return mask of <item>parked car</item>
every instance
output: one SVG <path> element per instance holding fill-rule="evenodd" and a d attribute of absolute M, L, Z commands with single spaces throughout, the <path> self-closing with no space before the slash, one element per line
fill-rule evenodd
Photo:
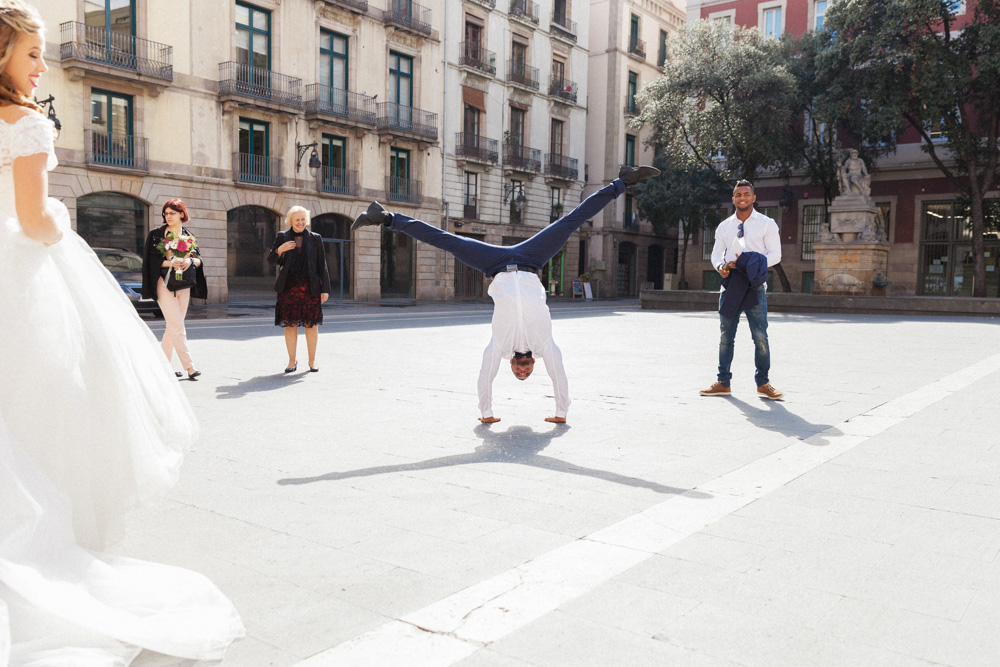
<path fill-rule="evenodd" d="M 138 254 L 123 249 L 107 248 L 92 248 L 102 263 L 115 278 L 126 295 L 140 313 L 147 312 L 152 313 L 156 317 L 163 317 L 155 299 L 145 299 L 141 298 L 142 276 L 142 259 Z"/>

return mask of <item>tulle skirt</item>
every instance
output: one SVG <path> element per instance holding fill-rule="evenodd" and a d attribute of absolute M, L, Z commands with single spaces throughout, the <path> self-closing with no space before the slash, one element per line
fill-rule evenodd
<path fill-rule="evenodd" d="M 24 236 L 16 219 L 0 210 L 0 427 L 0 667 L 48 667 L 128 665 L 141 648 L 192 659 L 220 659 L 229 643 L 242 634 L 242 625 L 230 602 L 203 576 L 181 569 L 96 553 L 122 537 L 124 513 L 143 500 L 174 485 L 185 451 L 198 435 L 195 418 L 157 342 L 116 283 L 83 240 L 70 230 L 68 212 L 58 201 L 49 200 L 49 208 L 65 232 L 63 240 L 48 248 Z"/>

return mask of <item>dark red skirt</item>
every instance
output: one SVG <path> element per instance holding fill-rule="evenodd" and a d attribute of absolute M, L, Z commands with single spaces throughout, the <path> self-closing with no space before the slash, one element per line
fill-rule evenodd
<path fill-rule="evenodd" d="M 307 277 L 298 279 L 290 278 L 286 284 L 284 291 L 278 294 L 275 310 L 275 325 L 282 327 L 312 327 L 323 323 L 323 313 L 320 298 L 312 295 L 310 291 L 310 282 Z"/>

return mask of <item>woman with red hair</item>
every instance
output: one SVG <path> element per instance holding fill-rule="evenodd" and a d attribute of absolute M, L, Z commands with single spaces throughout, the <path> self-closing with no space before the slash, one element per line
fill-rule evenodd
<path fill-rule="evenodd" d="M 161 343 L 162 349 L 170 362 L 175 351 L 189 378 L 193 380 L 202 374 L 195 367 L 187 345 L 185 318 L 191 297 L 207 299 L 207 286 L 204 276 L 203 263 L 196 247 L 183 257 L 170 250 L 161 250 L 163 242 L 170 236 L 194 236 L 182 225 L 190 220 L 185 204 L 179 199 L 171 199 L 163 205 L 161 213 L 165 225 L 152 230 L 146 239 L 143 260 L 142 298 L 155 298 L 167 323 Z M 178 378 L 183 375 L 179 372 L 174 372 Z"/>

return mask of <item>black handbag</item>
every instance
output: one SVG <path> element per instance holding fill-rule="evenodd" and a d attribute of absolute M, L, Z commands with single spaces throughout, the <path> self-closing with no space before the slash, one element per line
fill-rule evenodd
<path fill-rule="evenodd" d="M 164 270 L 168 273 L 164 277 L 165 285 L 169 291 L 175 292 L 194 287 L 197 281 L 197 267 L 193 265 L 183 272 L 181 280 L 177 278 L 177 271 L 169 267 Z"/>

